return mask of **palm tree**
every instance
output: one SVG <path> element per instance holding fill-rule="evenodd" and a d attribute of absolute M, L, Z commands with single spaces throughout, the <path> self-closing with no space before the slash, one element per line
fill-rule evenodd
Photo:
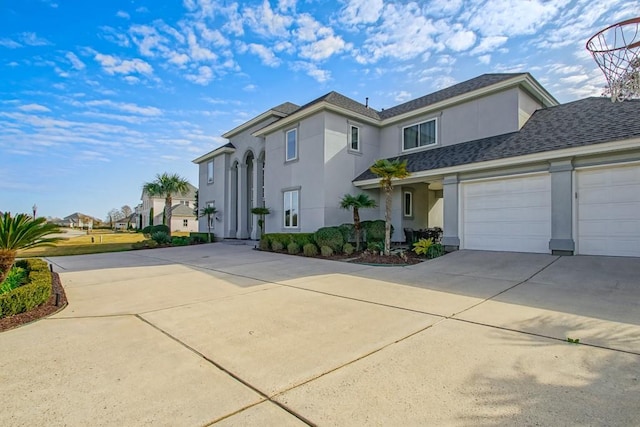
<path fill-rule="evenodd" d="M 186 195 L 189 190 L 189 182 L 177 174 L 172 174 L 164 173 L 156 175 L 156 179 L 152 182 L 148 182 L 143 185 L 143 191 L 147 192 L 150 196 L 160 196 L 165 198 L 165 204 L 163 220 L 163 223 L 169 227 L 169 234 L 171 234 L 171 219 L 172 197 L 176 194 Z"/>
<path fill-rule="evenodd" d="M 384 251 L 385 255 L 390 255 L 391 231 L 391 220 L 392 198 L 392 179 L 402 179 L 410 176 L 410 172 L 407 171 L 407 165 L 406 161 L 402 162 L 398 159 L 393 160 L 381 159 L 376 161 L 370 169 L 370 171 L 380 177 L 380 184 L 385 193 L 386 202 L 385 219 L 385 244 Z"/>
<path fill-rule="evenodd" d="M 366 208 L 374 208 L 377 206 L 375 201 L 367 195 L 363 193 L 361 193 L 356 196 L 349 194 L 345 194 L 340 201 L 340 207 L 347 210 L 352 209 L 353 211 L 353 216 L 355 233 L 356 243 L 356 251 L 360 250 L 361 233 L 359 209 Z"/>
<path fill-rule="evenodd" d="M 62 238 L 56 237 L 45 238 L 50 234 L 60 232 L 60 230 L 56 225 L 47 223 L 46 218 L 42 217 L 35 219 L 26 214 L 19 214 L 12 218 L 9 212 L 5 212 L 0 218 L 0 283 L 2 283 L 14 263 L 18 250 L 41 246 L 52 246 Z"/>
<path fill-rule="evenodd" d="M 200 217 L 205 217 L 205 215 L 207 219 L 208 235 L 208 242 L 211 243 L 211 216 L 218 212 L 216 208 L 212 206 L 207 206 L 205 207 L 200 209 L 199 214 Z"/>
<path fill-rule="evenodd" d="M 251 213 L 259 216 L 258 221 L 258 225 L 260 228 L 260 232 L 261 239 L 264 235 L 265 228 L 264 225 L 264 216 L 270 214 L 270 209 L 266 207 L 255 207 L 251 209 Z"/>

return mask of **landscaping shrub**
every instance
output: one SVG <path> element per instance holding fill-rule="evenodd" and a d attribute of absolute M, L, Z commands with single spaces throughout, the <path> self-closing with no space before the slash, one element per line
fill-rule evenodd
<path fill-rule="evenodd" d="M 0 295 L 0 318 L 21 313 L 40 305 L 48 300 L 52 291 L 52 278 L 47 263 L 39 259 L 30 259 L 16 262 L 16 266 L 23 268 L 28 272 L 28 276 L 27 283 L 8 292 Z"/>
<path fill-rule="evenodd" d="M 185 246 L 189 245 L 190 241 L 188 237 L 183 237 L 175 236 L 171 238 L 171 244 L 174 246 Z"/>
<path fill-rule="evenodd" d="M 323 246 L 327 246 L 331 248 L 334 252 L 340 252 L 344 243 L 344 239 L 339 227 L 322 227 L 316 231 L 314 237 L 317 245 L 321 247 L 321 253 Z"/>
<path fill-rule="evenodd" d="M 267 233 L 262 236 L 260 240 L 260 249 L 265 250 L 275 250 L 273 247 L 273 242 L 279 242 L 282 246 L 282 248 L 286 248 L 291 242 L 295 242 L 300 247 L 304 247 L 306 244 L 314 242 L 313 237 L 313 233 Z"/>
<path fill-rule="evenodd" d="M 282 251 L 284 247 L 283 242 L 282 244 L 279 240 L 275 240 L 271 242 L 271 249 L 276 252 Z"/>
<path fill-rule="evenodd" d="M 28 276 L 28 271 L 21 267 L 15 266 L 10 269 L 6 276 L 4 281 L 0 285 L 0 294 L 3 294 L 12 290 L 26 283 Z"/>
<path fill-rule="evenodd" d="M 444 247 L 439 243 L 435 243 L 429 247 L 426 254 L 428 259 L 431 259 L 436 258 L 441 256 L 445 254 Z"/>
<path fill-rule="evenodd" d="M 345 242 L 355 242 L 355 228 L 353 224 L 349 223 L 344 223 L 346 224 L 342 224 L 338 227 L 343 236 L 344 243 Z"/>
<path fill-rule="evenodd" d="M 171 237 L 168 233 L 161 231 L 156 231 L 151 234 L 151 239 L 160 245 L 164 244 L 168 244 L 172 242 L 172 238 Z"/>
<path fill-rule="evenodd" d="M 354 246 L 349 243 L 345 243 L 343 246 L 343 252 L 348 255 L 349 255 L 353 254 L 355 250 Z"/>
<path fill-rule="evenodd" d="M 432 239 L 425 239 L 423 238 L 413 244 L 413 248 L 412 250 L 418 255 L 427 255 L 430 248 L 433 244 L 433 243 Z"/>
<path fill-rule="evenodd" d="M 202 238 L 201 236 L 197 235 L 190 235 L 189 240 L 190 244 L 198 244 L 205 243 L 207 242 L 206 238 Z"/>
<path fill-rule="evenodd" d="M 308 243 L 303 246 L 303 254 L 308 257 L 314 257 L 318 255 L 318 250 L 317 246 L 313 243 Z"/>
<path fill-rule="evenodd" d="M 161 224 L 157 225 L 150 225 L 142 229 L 142 233 L 145 235 L 150 236 L 157 232 L 163 232 L 168 234 L 169 232 L 169 227 L 165 225 Z"/>
<path fill-rule="evenodd" d="M 368 242 L 379 242 L 385 240 L 385 220 L 375 220 L 373 221 L 361 221 L 361 227 L 364 232 L 365 240 Z M 395 228 L 391 225 L 391 234 L 392 236 Z"/>
<path fill-rule="evenodd" d="M 334 253 L 332 248 L 328 246 L 322 246 L 321 249 L 321 255 L 325 257 L 328 257 L 333 255 L 333 253 Z"/>
<path fill-rule="evenodd" d="M 287 252 L 292 255 L 295 255 L 299 253 L 300 251 L 300 247 L 297 243 L 292 241 L 287 246 Z"/>
<path fill-rule="evenodd" d="M 259 244 L 259 248 L 264 251 L 268 251 L 270 248 L 269 239 L 264 236 L 260 239 Z"/>
<path fill-rule="evenodd" d="M 382 251 L 384 246 L 384 242 L 371 241 L 367 243 L 367 250 L 371 252 L 378 253 Z"/>
<path fill-rule="evenodd" d="M 145 249 L 154 248 L 158 247 L 158 243 L 156 241 L 149 239 L 143 241 L 134 243 L 132 244 L 132 248 L 135 249 Z"/>
<path fill-rule="evenodd" d="M 309 243 L 313 243 L 315 242 L 314 237 L 314 233 L 292 233 L 291 236 L 292 236 L 292 240 L 296 243 L 301 247 Z"/>
<path fill-rule="evenodd" d="M 189 236 L 192 238 L 192 242 L 197 243 L 207 243 L 208 241 L 208 233 L 204 232 L 190 232 Z M 214 233 L 211 233 L 211 241 L 214 242 L 215 238 Z"/>

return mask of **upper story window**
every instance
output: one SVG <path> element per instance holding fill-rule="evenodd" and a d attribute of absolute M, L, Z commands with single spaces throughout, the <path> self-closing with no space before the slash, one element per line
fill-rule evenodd
<path fill-rule="evenodd" d="M 212 160 L 207 163 L 207 183 L 213 183 L 214 181 L 214 164 L 213 160 Z"/>
<path fill-rule="evenodd" d="M 403 128 L 403 150 L 409 150 L 417 148 L 436 144 L 436 119 L 432 119 L 427 121 L 408 126 Z"/>
<path fill-rule="evenodd" d="M 292 129 L 286 132 L 285 145 L 286 145 L 285 150 L 285 161 L 289 161 L 297 159 L 298 155 L 297 153 L 298 147 L 297 129 Z"/>
<path fill-rule="evenodd" d="M 360 131 L 359 127 L 353 125 L 349 125 L 349 133 L 348 137 L 349 141 L 349 149 L 353 151 L 360 151 L 360 139 L 359 134 L 360 136 Z"/>

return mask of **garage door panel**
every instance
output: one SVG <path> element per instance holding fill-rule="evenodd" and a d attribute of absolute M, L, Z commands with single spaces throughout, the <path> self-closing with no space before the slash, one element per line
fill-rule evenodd
<path fill-rule="evenodd" d="M 550 237 L 550 218 L 551 214 L 550 179 L 548 175 L 513 178 L 463 184 L 463 210 L 462 214 L 463 220 L 462 239 L 464 249 L 474 249 L 549 253 L 548 245 Z"/>
<path fill-rule="evenodd" d="M 577 209 L 578 253 L 594 255 L 629 256 L 640 256 L 640 166 L 633 165 L 578 171 L 576 175 L 578 195 Z"/>

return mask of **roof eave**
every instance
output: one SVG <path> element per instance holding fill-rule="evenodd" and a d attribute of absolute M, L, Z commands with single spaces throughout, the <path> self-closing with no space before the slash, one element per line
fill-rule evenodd
<path fill-rule="evenodd" d="M 287 116 L 287 114 L 274 110 L 269 110 L 261 114 L 229 131 L 221 136 L 228 139 L 238 134 L 260 122 L 270 117 L 274 116 L 282 118 Z"/>
<path fill-rule="evenodd" d="M 553 160 L 559 158 L 566 158 L 578 155 L 603 154 L 637 148 L 640 143 L 640 136 L 636 136 L 628 139 L 597 143 L 590 145 L 553 150 L 512 157 L 507 157 L 499 159 L 480 162 L 469 163 L 445 168 L 433 169 L 414 172 L 406 179 L 394 181 L 393 184 L 404 184 L 410 182 L 419 182 L 425 179 L 446 175 L 504 167 L 513 166 L 534 162 L 547 161 Z M 379 187 L 379 178 L 373 178 L 364 180 L 355 180 L 351 183 L 357 187 L 364 189 L 373 189 Z"/>
<path fill-rule="evenodd" d="M 345 116 L 356 118 L 359 121 L 368 123 L 377 126 L 381 125 L 379 120 L 336 105 L 323 100 L 293 113 L 285 118 L 268 125 L 252 133 L 252 135 L 257 137 L 266 135 L 274 132 L 281 128 L 291 124 L 316 113 L 323 110 L 327 110 L 335 112 Z"/>
<path fill-rule="evenodd" d="M 199 164 L 203 162 L 213 158 L 219 155 L 228 153 L 229 154 L 233 153 L 235 152 L 235 148 L 228 147 L 224 146 L 223 146 L 193 160 L 192 159 L 192 163 Z"/>

